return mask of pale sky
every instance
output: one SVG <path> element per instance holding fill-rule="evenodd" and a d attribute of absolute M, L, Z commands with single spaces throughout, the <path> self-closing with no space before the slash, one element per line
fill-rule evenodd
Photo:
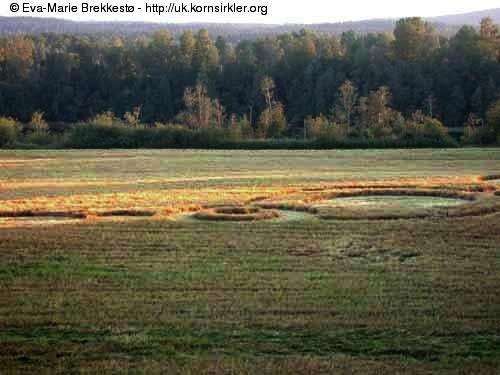
<path fill-rule="evenodd" d="M 500 0 L 478 0 L 474 1 L 458 0 L 421 0 L 417 1 L 387 0 L 344 0 L 340 1 L 314 0 L 295 1 L 291 0 L 229 0 L 229 2 L 241 5 L 268 5 L 268 16 L 257 14 L 202 14 L 165 14 L 159 15 L 149 14 L 145 12 L 146 3 L 168 6 L 169 2 L 204 5 L 228 4 L 228 0 L 106 0 L 0 0 L 0 16 L 30 16 L 63 18 L 77 20 L 96 21 L 113 20 L 161 22 L 229 22 L 252 23 L 310 23 L 333 22 L 379 18 L 396 18 L 408 16 L 421 16 L 426 17 L 450 14 L 455 14 L 500 7 Z M 9 10 L 12 3 L 17 3 L 22 7 L 23 3 L 45 6 L 55 2 L 59 5 L 77 5 L 81 10 L 81 3 L 88 3 L 94 5 L 107 2 L 113 5 L 127 4 L 142 8 L 142 12 L 137 10 L 132 14 L 90 14 L 74 13 L 68 14 L 32 13 L 28 14 L 20 11 L 15 14 Z"/>

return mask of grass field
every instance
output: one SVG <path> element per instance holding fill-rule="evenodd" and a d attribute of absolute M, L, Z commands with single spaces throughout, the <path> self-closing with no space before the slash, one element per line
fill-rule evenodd
<path fill-rule="evenodd" d="M 491 210 L 459 217 L 433 217 L 390 220 L 325 220 L 307 212 L 287 211 L 281 219 L 250 222 L 225 222 L 194 220 L 190 214 L 208 206 L 284 200 L 305 204 L 324 198 L 322 194 L 370 189 L 424 189 L 475 194 L 489 204 L 500 201 L 492 192 L 500 188 L 498 182 L 480 177 L 500 174 L 500 149 L 457 149 L 449 150 L 312 151 L 0 151 L 0 214 L 82 212 L 85 218 L 51 217 L 0 217 L 0 373 L 67 372 L 120 372 L 194 374 L 450 373 L 497 374 L 500 370 L 500 211 Z M 153 217 L 127 217 L 126 213 L 153 210 Z M 126 214 L 102 216 L 113 211 Z"/>

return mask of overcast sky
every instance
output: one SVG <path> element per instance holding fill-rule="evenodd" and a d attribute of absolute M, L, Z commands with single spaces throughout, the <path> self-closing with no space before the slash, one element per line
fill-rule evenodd
<path fill-rule="evenodd" d="M 368 19 L 375 18 L 397 18 L 407 16 L 435 16 L 449 14 L 454 14 L 500 7 L 500 0 L 478 0 L 474 1 L 462 0 L 423 0 L 415 1 L 391 0 L 345 0 L 341 1 L 323 0 L 228 0 L 242 5 L 249 4 L 257 5 L 262 4 L 268 5 L 270 13 L 266 16 L 255 14 L 234 15 L 228 14 L 185 14 L 179 15 L 165 14 L 161 16 L 147 14 L 143 11 L 128 15 L 110 14 L 91 15 L 81 14 L 31 14 L 35 16 L 41 16 L 63 18 L 78 20 L 117 20 L 167 22 L 228 22 L 283 23 L 309 23 L 332 22 Z M 0 14 L 4 16 L 27 16 L 21 13 L 13 13 L 8 9 L 13 2 L 20 4 L 28 2 L 33 5 L 44 5 L 55 0 L 0 0 Z M 112 4 L 128 4 L 144 8 L 146 3 L 154 3 L 166 5 L 172 1 L 178 4 L 183 0 L 107 0 Z M 106 3 L 106 0 L 72 0 L 57 0 L 57 4 L 64 5 L 69 3 L 79 5 L 84 2 L 92 4 Z M 201 5 L 206 4 L 220 4 L 221 0 L 184 0 L 185 3 L 193 2 Z"/>

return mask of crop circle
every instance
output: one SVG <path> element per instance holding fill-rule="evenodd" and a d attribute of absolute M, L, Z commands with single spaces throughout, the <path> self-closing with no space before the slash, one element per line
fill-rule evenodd
<path fill-rule="evenodd" d="M 484 215 L 500 211 L 500 200 L 496 195 L 479 192 L 475 193 L 448 189 L 355 189 L 348 191 L 332 191 L 318 194 L 305 200 L 269 201 L 259 202 L 258 206 L 270 209 L 304 211 L 314 214 L 320 219 L 345 220 L 372 220 L 426 218 L 446 218 Z"/>
<path fill-rule="evenodd" d="M 235 206 L 223 206 L 219 207 L 216 207 L 205 209 L 194 214 L 193 217 L 200 220 L 219 221 L 252 221 L 274 219 L 279 218 L 280 216 L 279 212 L 275 210 L 268 210 L 257 207 Z"/>
<path fill-rule="evenodd" d="M 475 194 L 444 190 L 404 190 L 363 190 L 335 195 L 310 207 L 310 211 L 315 213 L 322 219 L 347 219 L 351 220 L 374 219 L 394 219 L 440 217 L 453 217 L 480 214 L 485 209 L 479 196 Z"/>

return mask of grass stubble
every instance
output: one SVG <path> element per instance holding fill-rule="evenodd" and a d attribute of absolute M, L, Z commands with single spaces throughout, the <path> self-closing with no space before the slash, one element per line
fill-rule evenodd
<path fill-rule="evenodd" d="M 465 149 L 459 177 L 389 177 L 362 180 L 288 181 L 242 181 L 194 186 L 189 184 L 146 190 L 141 185 L 123 191 L 88 194 L 72 186 L 56 188 L 57 195 L 36 195 L 37 187 L 22 199 L 6 185 L 19 183 L 19 177 L 2 184 L 2 212 L 83 212 L 87 217 L 56 225 L 29 225 L 29 219 L 5 218 L 11 223 L 0 229 L 0 365 L 2 373 L 62 372 L 117 372 L 199 374 L 267 373 L 272 374 L 371 373 L 498 373 L 500 366 L 500 228 L 494 188 L 479 177 L 495 171 L 476 171 L 477 161 Z M 356 220 L 333 218 L 325 220 L 308 211 L 326 199 L 351 196 L 396 194 L 409 190 L 464 199 L 463 206 L 431 209 L 435 215 L 376 220 L 365 213 Z M 222 206 L 261 206 L 267 204 L 292 218 L 296 209 L 298 220 L 228 221 L 174 220 L 177 215 Z M 36 174 L 42 162 L 37 154 L 20 153 L 14 156 L 23 160 L 36 157 L 36 163 L 12 163 L 16 175 Z M 56 163 L 55 170 L 70 174 L 72 160 L 90 156 L 74 152 L 65 162 L 63 153 L 49 156 L 47 163 Z M 435 170 L 436 161 L 422 153 L 422 173 Z M 134 153 L 111 154 L 120 169 L 122 160 L 137 157 Z M 264 169 L 282 163 L 282 156 L 269 159 Z M 441 213 L 467 209 L 468 215 L 445 215 Z M 406 160 L 400 164 L 416 168 L 413 160 Z M 487 165 L 492 152 L 482 154 Z M 201 159 L 210 164 L 212 153 Z M 201 168 L 198 163 L 192 163 L 190 170 Z M 256 166 L 255 175 L 265 173 Z M 301 168 L 293 171 L 308 176 Z"/>

